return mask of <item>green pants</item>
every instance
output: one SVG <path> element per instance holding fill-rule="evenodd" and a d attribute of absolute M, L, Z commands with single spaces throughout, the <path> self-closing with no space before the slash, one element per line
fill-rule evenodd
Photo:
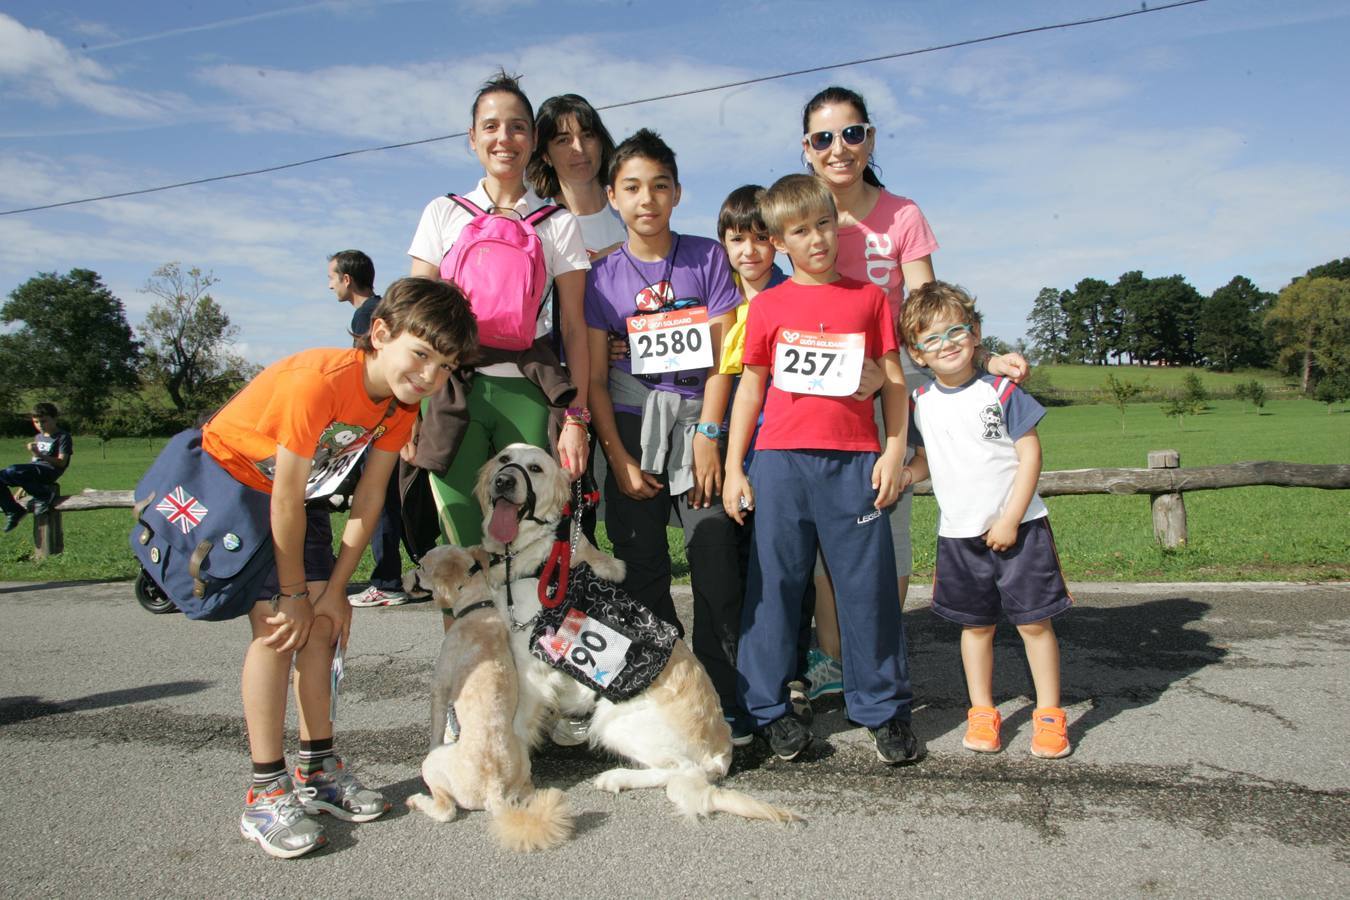
<path fill-rule="evenodd" d="M 547 448 L 549 411 L 543 392 L 527 378 L 477 374 L 474 378 L 467 400 L 469 423 L 462 442 L 444 476 L 430 475 L 429 480 L 437 508 L 441 533 L 449 544 L 465 547 L 481 543 L 483 513 L 472 493 L 479 469 L 501 449 L 510 444 L 521 442 Z"/>

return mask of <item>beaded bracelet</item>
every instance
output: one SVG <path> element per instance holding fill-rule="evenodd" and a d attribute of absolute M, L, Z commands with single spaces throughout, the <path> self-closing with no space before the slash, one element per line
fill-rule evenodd
<path fill-rule="evenodd" d="M 592 418 L 590 410 L 585 407 L 568 407 L 565 412 L 563 421 L 564 425 L 569 424 L 573 424 L 580 425 L 584 429 L 588 428 Z"/>

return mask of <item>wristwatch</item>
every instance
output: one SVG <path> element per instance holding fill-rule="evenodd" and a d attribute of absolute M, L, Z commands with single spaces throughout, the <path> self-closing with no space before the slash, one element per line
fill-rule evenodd
<path fill-rule="evenodd" d="M 719 423 L 705 422 L 701 422 L 696 427 L 696 432 L 714 441 L 719 439 L 724 434 L 724 430 Z"/>

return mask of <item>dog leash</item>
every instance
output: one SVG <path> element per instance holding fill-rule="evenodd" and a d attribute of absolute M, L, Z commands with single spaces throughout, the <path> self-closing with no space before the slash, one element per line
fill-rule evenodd
<path fill-rule="evenodd" d="M 570 561 L 579 544 L 581 533 L 581 523 L 585 509 L 598 505 L 599 493 L 589 475 L 584 475 L 573 483 L 573 499 L 563 507 L 563 517 L 556 527 L 554 545 L 539 577 L 539 599 L 543 607 L 553 609 L 560 605 L 566 596 L 570 570 Z"/>
<path fill-rule="evenodd" d="M 599 491 L 588 474 L 573 483 L 573 497 L 562 509 L 563 516 L 555 527 L 555 539 L 549 556 L 533 577 L 539 578 L 538 597 L 543 608 L 555 609 L 565 600 L 569 579 L 570 561 L 580 541 L 582 517 L 586 508 L 598 505 Z M 511 588 L 513 580 L 511 573 L 512 553 L 501 557 L 493 556 L 492 563 L 504 560 L 508 615 L 513 631 L 520 631 L 533 626 L 539 615 L 523 623 L 514 619 L 514 601 Z"/>

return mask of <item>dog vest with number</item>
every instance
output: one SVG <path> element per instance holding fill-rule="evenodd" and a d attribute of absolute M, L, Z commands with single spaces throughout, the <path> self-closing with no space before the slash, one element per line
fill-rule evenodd
<path fill-rule="evenodd" d="M 571 570 L 565 600 L 554 609 L 543 607 L 534 625 L 530 645 L 531 654 L 615 703 L 628 699 L 649 687 L 666 665 L 679 635 L 675 627 L 659 619 L 614 583 L 600 578 L 584 562 Z"/>

